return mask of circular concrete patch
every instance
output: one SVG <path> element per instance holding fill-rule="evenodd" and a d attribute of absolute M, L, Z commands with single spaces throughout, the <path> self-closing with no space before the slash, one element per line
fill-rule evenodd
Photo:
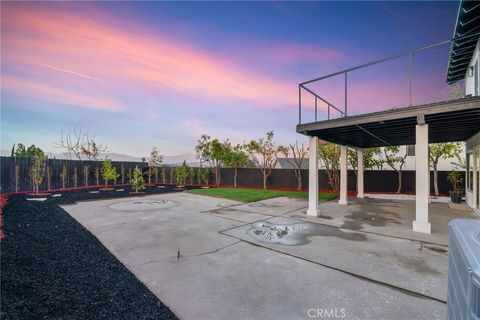
<path fill-rule="evenodd" d="M 258 202 L 256 203 L 252 203 L 247 206 L 254 207 L 265 207 L 265 204 L 263 203 Z"/>
<path fill-rule="evenodd" d="M 142 211 L 162 209 L 173 207 L 179 204 L 175 201 L 169 200 L 135 200 L 133 201 L 128 201 L 120 202 L 110 205 L 109 208 L 120 211 Z"/>

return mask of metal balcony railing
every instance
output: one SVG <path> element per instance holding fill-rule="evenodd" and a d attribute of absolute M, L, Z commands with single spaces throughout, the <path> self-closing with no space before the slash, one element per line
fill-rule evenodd
<path fill-rule="evenodd" d="M 480 33 L 465 36 L 440 42 L 380 59 L 300 83 L 298 88 L 299 110 L 299 124 L 326 120 L 353 115 L 409 106 L 420 105 L 442 101 L 458 99 L 458 91 L 463 90 L 461 84 L 457 91 L 457 96 L 452 97 L 445 77 L 451 53 L 455 46 L 462 41 L 474 41 L 474 47 Z M 329 80 L 333 80 L 330 84 L 326 84 Z M 465 58 L 467 65 L 469 61 Z"/>

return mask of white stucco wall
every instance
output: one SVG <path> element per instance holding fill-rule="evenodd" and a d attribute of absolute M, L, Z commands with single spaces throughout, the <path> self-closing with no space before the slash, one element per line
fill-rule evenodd
<path fill-rule="evenodd" d="M 475 95 L 480 95 L 480 38 L 477 43 L 476 48 L 474 52 L 465 76 L 465 94 L 474 96 Z M 479 80 L 477 84 L 477 89 L 475 93 L 474 81 L 475 73 L 476 71 L 478 74 L 478 78 Z M 477 66 L 477 70 L 475 71 L 474 69 L 473 75 L 469 77 L 469 73 L 468 69 L 471 67 L 475 68 L 475 64 Z"/>
<path fill-rule="evenodd" d="M 439 160 L 438 167 L 438 171 L 450 171 L 456 167 L 452 163 L 456 163 L 459 161 L 455 158 L 449 159 L 443 159 L 443 158 Z M 407 156 L 405 164 L 402 170 L 416 170 L 415 163 L 415 156 Z M 407 146 L 401 146 L 400 151 L 398 156 L 404 156 L 407 151 Z M 384 164 L 383 170 L 393 170 L 388 164 Z M 464 149 L 464 144 L 462 144 L 461 158 L 464 159 L 465 152 Z M 319 168 L 324 169 L 325 167 L 321 159 L 319 163 Z M 385 158 L 382 152 L 377 158 L 381 160 Z"/>

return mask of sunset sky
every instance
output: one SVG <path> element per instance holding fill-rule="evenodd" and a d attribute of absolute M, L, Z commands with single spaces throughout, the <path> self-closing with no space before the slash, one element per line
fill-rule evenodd
<path fill-rule="evenodd" d="M 50 152 L 63 152 L 54 146 L 62 128 L 80 127 L 93 133 L 113 151 L 139 157 L 147 156 L 155 144 L 164 155 L 192 153 L 197 139 L 204 133 L 237 143 L 262 136 L 266 131 L 274 130 L 277 142 L 284 143 L 307 140 L 294 132 L 298 117 L 297 87 L 300 82 L 388 55 L 448 39 L 452 36 L 458 6 L 458 2 L 219 2 L 87 2 L 9 3 L 1 2 L 1 150 L 9 150 L 14 143 L 35 144 Z M 357 113 L 404 105 L 408 102 L 405 61 L 401 60 L 352 77 L 352 112 Z M 444 94 L 444 74 L 447 65 L 448 45 L 414 60 L 416 83 L 415 102 L 422 103 Z M 342 101 L 343 87 L 333 82 L 322 88 L 326 96 L 335 103 Z"/>

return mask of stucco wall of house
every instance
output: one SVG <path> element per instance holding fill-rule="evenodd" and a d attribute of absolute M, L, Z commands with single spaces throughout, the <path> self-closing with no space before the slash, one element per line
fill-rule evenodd
<path fill-rule="evenodd" d="M 465 94 L 474 96 L 476 95 L 480 95 L 480 38 L 477 43 L 475 51 L 469 64 L 469 68 L 467 70 L 465 78 Z M 470 67 L 476 68 L 477 76 L 479 80 L 477 83 L 477 87 L 475 91 L 475 80 L 474 82 L 475 74 L 475 69 L 473 73 L 473 74 L 469 76 L 469 71 Z"/>

